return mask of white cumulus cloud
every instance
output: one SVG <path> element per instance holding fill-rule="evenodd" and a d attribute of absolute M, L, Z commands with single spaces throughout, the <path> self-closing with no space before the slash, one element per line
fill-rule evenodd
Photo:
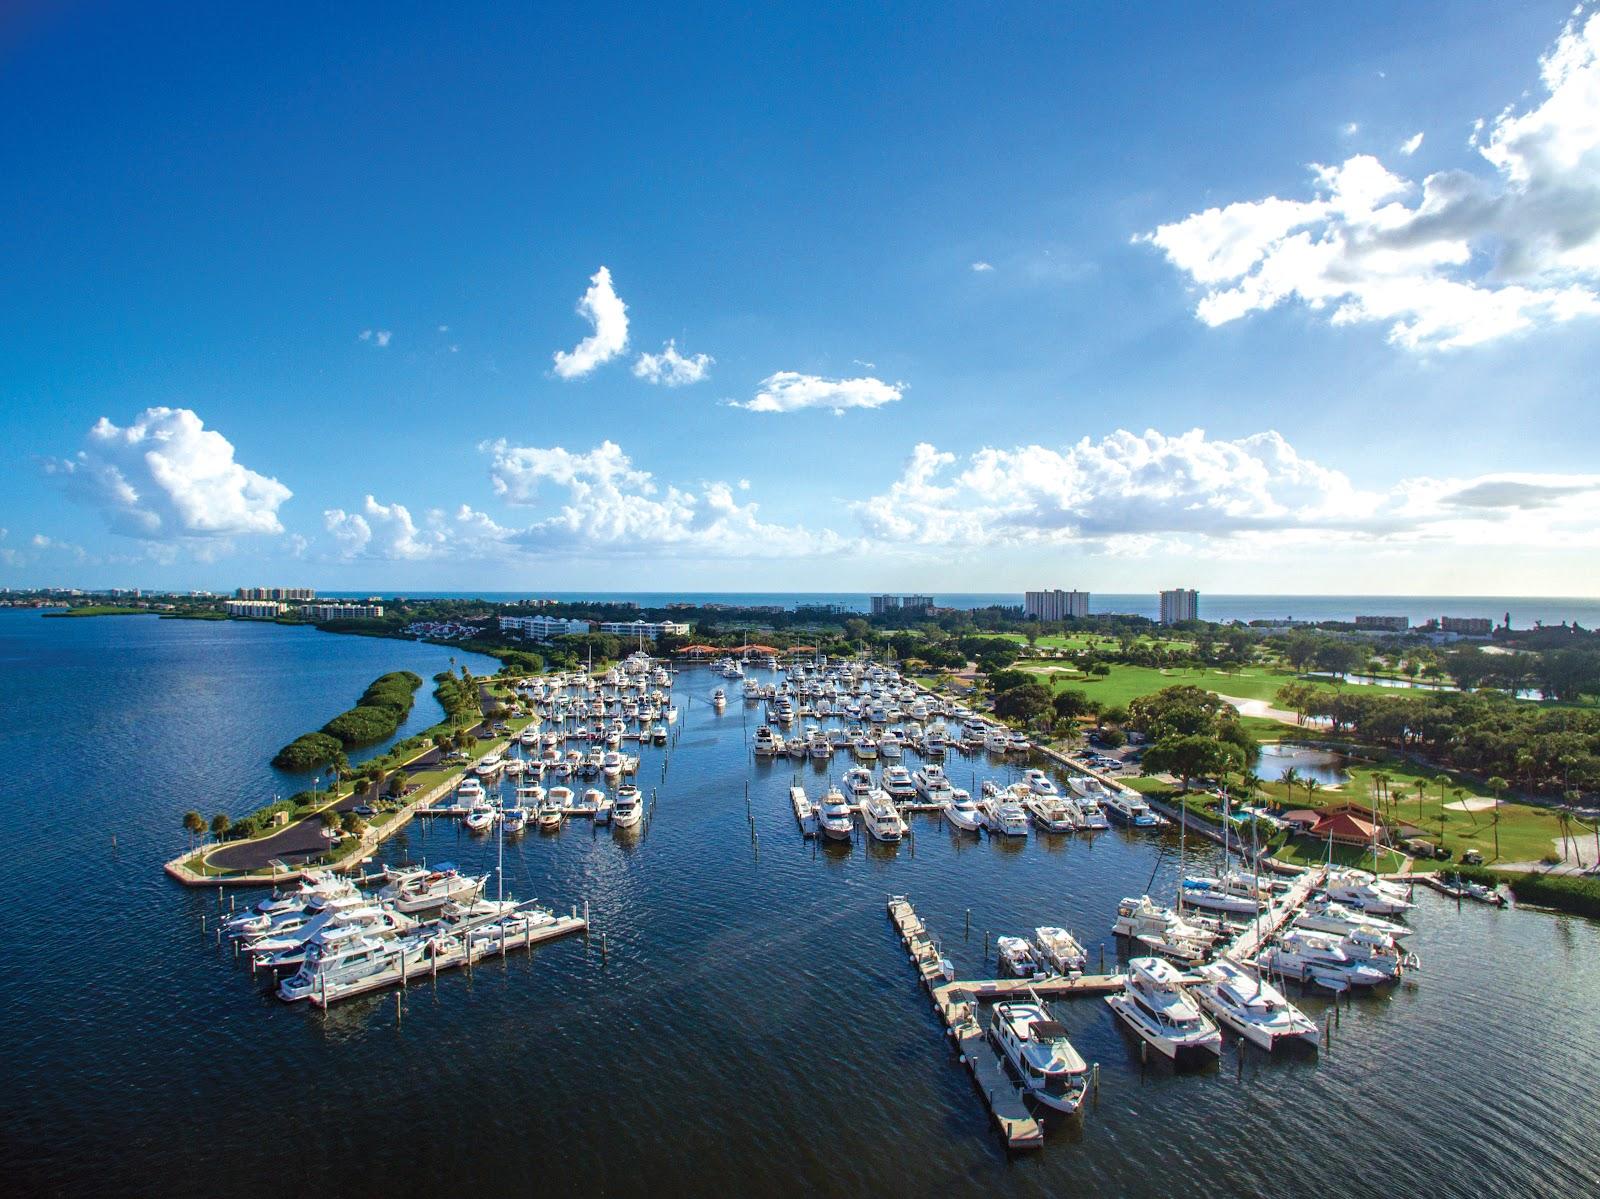
<path fill-rule="evenodd" d="M 853 505 L 867 535 L 887 543 L 915 546 L 1082 543 L 1105 552 L 1135 552 L 1162 544 L 1326 537 L 1334 533 L 1375 540 L 1447 540 L 1468 544 L 1600 545 L 1600 475 L 1497 474 L 1470 478 L 1416 477 L 1382 490 L 1358 487 L 1342 472 L 1309 459 L 1272 430 L 1235 440 L 1214 440 L 1198 429 L 1178 435 L 1120 430 L 1097 441 L 1086 438 L 1064 447 L 981 448 L 964 459 L 925 443 L 917 445 L 898 478 L 884 493 Z"/>
<path fill-rule="evenodd" d="M 700 382 L 708 377 L 710 367 L 716 360 L 703 352 L 685 356 L 679 353 L 673 340 L 668 339 L 660 354 L 641 353 L 633 367 L 633 374 L 651 383 L 674 387 L 689 385 Z"/>
<path fill-rule="evenodd" d="M 989 262 L 980 260 L 971 263 L 970 268 L 973 272 L 981 273 L 986 272 L 992 272 L 995 268 Z"/>
<path fill-rule="evenodd" d="M 830 409 L 837 415 L 850 408 L 875 408 L 901 399 L 904 389 L 904 384 L 890 384 L 873 377 L 833 379 L 791 371 L 780 371 L 761 381 L 756 395 L 748 402 L 731 402 L 731 406 L 762 413 L 785 413 L 816 408 Z"/>
<path fill-rule="evenodd" d="M 276 510 L 293 495 L 286 485 L 237 463 L 233 445 L 219 432 L 206 428 L 200 417 L 190 409 L 154 407 L 142 411 L 129 426 L 119 427 L 103 416 L 88 432 L 83 448 L 70 458 L 45 460 L 45 472 L 61 481 L 71 496 L 100 509 L 115 532 L 148 540 L 217 539 L 246 534 L 276 534 L 283 531 Z"/>
<path fill-rule="evenodd" d="M 358 511 L 349 512 L 337 508 L 324 511 L 324 526 L 333 539 L 341 557 L 407 561 L 453 557 L 493 557 L 497 549 L 503 550 L 505 541 L 511 531 L 496 524 L 488 515 L 461 504 L 453 513 L 431 508 L 419 524 L 405 505 L 398 503 L 381 503 L 369 493 Z"/>
<path fill-rule="evenodd" d="M 557 351 L 554 355 L 554 372 L 560 377 L 568 380 L 586 376 L 598 367 L 622 354 L 627 347 L 628 323 L 626 306 L 615 291 L 609 269 L 602 265 L 591 279 L 590 286 L 578 302 L 577 313 L 592 325 L 594 331 L 571 351 Z"/>
<path fill-rule="evenodd" d="M 639 553 L 691 557 L 778 557 L 839 552 L 846 542 L 832 533 L 761 521 L 756 502 L 740 503 L 728 482 L 710 481 L 691 486 L 658 485 L 650 472 L 638 469 L 621 447 L 609 440 L 586 452 L 563 448 L 514 446 L 502 440 L 484 443 L 480 448 L 490 456 L 490 474 L 496 493 L 508 502 L 529 506 L 550 504 L 555 510 L 507 538 L 525 551 L 569 556 L 590 553 Z M 546 492 L 560 493 L 551 505 Z"/>
<path fill-rule="evenodd" d="M 1195 313 L 1213 327 L 1296 299 L 1337 324 L 1370 322 L 1388 325 L 1390 342 L 1409 349 L 1447 349 L 1479 344 L 1532 328 L 1600 313 L 1600 13 L 1568 24 L 1540 64 L 1545 98 L 1524 114 L 1508 109 L 1476 127 L 1471 143 L 1494 170 L 1494 178 L 1462 170 L 1440 171 L 1417 182 L 1393 173 L 1372 155 L 1357 155 L 1336 166 L 1314 166 L 1315 198 L 1299 201 L 1272 196 L 1199 212 L 1134 239 L 1154 245 L 1204 290 Z"/>

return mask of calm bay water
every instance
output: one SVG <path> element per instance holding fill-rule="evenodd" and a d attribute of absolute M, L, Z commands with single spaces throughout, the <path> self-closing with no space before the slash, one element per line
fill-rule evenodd
<path fill-rule="evenodd" d="M 985 972 L 983 937 L 1054 922 L 1074 928 L 1097 956 L 1119 896 L 1174 884 L 1176 842 L 1112 829 L 1092 838 L 1007 844 L 970 840 L 920 816 L 914 846 L 818 849 L 800 839 L 786 801 L 795 768 L 752 763 L 744 738 L 754 721 L 736 701 L 719 717 L 705 700 L 718 681 L 705 671 L 680 675 L 683 732 L 670 751 L 645 749 L 640 784 L 659 791 L 650 825 L 632 840 L 576 824 L 506 844 L 506 886 L 562 907 L 587 900 L 610 951 L 573 939 L 410 990 L 398 1020 L 393 994 L 350 1001 L 324 1015 L 279 1003 L 198 932 L 217 895 L 173 886 L 158 868 L 182 843 L 177 820 L 186 807 L 243 809 L 285 787 L 265 763 L 285 737 L 326 720 L 386 668 L 433 673 L 448 650 L 252 625 L 0 615 L 1 810 L 11 856 L 0 973 L 8 1102 L 0 1119 L 0 1166 L 15 1193 L 209 1195 L 225 1190 L 401 1195 L 541 1190 L 603 1194 L 1172 1194 L 1181 1187 L 1228 1195 L 1581 1194 L 1600 1186 L 1593 1146 L 1600 1046 L 1600 927 L 1576 918 L 1455 906 L 1428 894 L 1414 920 L 1425 970 L 1386 999 L 1356 1001 L 1319 1059 L 1239 1061 L 1234 1046 L 1210 1074 L 1140 1073 L 1137 1051 L 1097 998 L 1055 1005 L 1086 1059 L 1102 1063 L 1102 1098 L 1080 1126 L 1056 1125 L 1043 1152 L 1013 1158 L 996 1143 L 968 1077 L 952 1057 L 882 909 L 888 892 L 909 892 L 965 977 Z M 415 824 L 385 849 L 492 870 L 495 844 L 444 823 Z M 1016 768 L 952 757 L 949 772 L 962 785 Z"/>

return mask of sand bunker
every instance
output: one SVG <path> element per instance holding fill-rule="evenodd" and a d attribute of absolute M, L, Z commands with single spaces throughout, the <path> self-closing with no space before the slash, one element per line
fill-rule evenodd
<path fill-rule="evenodd" d="M 1447 810 L 1469 812 L 1475 812 L 1495 809 L 1499 801 L 1489 798 L 1481 798 L 1475 797 L 1446 803 L 1442 806 Z"/>

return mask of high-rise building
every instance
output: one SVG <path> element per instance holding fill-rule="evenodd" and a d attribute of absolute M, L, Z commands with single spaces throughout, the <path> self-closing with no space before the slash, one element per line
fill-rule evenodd
<path fill-rule="evenodd" d="M 1160 591 L 1160 624 L 1169 625 L 1198 619 L 1198 592 L 1193 589 L 1175 589 Z"/>
<path fill-rule="evenodd" d="M 236 589 L 236 598 L 243 600 L 268 600 L 304 602 L 314 600 L 316 596 L 315 588 L 241 587 Z"/>
<path fill-rule="evenodd" d="M 1058 622 L 1071 618 L 1083 618 L 1088 616 L 1089 602 L 1089 592 L 1075 591 L 1053 590 L 1025 592 L 1024 615 L 1045 622 Z"/>
<path fill-rule="evenodd" d="M 870 597 L 870 613 L 875 616 L 882 615 L 887 612 L 900 610 L 901 604 L 901 598 L 896 595 L 874 595 Z"/>
<path fill-rule="evenodd" d="M 1466 617 L 1451 617 L 1447 616 L 1440 619 L 1440 629 L 1445 632 L 1474 637 L 1487 637 L 1491 635 L 1493 626 L 1490 618 Z"/>
<path fill-rule="evenodd" d="M 913 595 L 901 596 L 901 606 L 902 610 L 926 611 L 934 606 L 933 597 L 926 595 Z"/>

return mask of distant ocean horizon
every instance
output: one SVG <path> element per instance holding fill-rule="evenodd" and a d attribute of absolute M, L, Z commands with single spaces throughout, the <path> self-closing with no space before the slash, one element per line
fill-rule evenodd
<path fill-rule="evenodd" d="M 1600 626 L 1600 597 L 1539 597 L 1347 595 L 1232 595 L 1199 593 L 1199 618 L 1219 623 L 1273 619 L 1305 621 L 1350 620 L 1359 615 L 1402 616 L 1417 624 L 1444 616 L 1488 618 L 1498 625 L 1509 615 L 1514 628 L 1574 622 L 1589 628 Z M 374 595 L 399 598 L 479 598 L 500 603 L 537 597 L 562 602 L 633 603 L 643 608 L 661 608 L 670 604 L 796 607 L 806 605 L 835 605 L 853 612 L 868 612 L 870 594 L 853 592 L 559 591 L 383 591 L 377 589 L 318 592 L 330 598 L 363 598 Z M 1125 614 L 1156 618 L 1160 610 L 1157 594 L 1153 593 L 1090 593 L 1091 615 Z M 937 606 L 964 609 L 1023 604 L 1023 593 L 931 593 Z"/>

